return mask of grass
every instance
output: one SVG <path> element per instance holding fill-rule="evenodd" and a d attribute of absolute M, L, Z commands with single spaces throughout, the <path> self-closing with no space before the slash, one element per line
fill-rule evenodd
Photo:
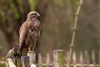
<path fill-rule="evenodd" d="M 100 64 L 96 64 L 96 67 L 100 67 Z M 90 67 L 94 67 L 94 65 L 92 64 L 90 64 Z M 79 65 L 78 63 L 76 67 L 80 67 L 80 63 Z M 85 63 L 83 67 L 87 67 L 87 65 Z M 43 67 L 46 67 L 46 64 L 43 64 Z M 53 67 L 52 63 L 51 65 L 50 63 L 50 67 Z M 70 67 L 73 67 L 73 65 L 72 63 Z M 67 65 L 63 66 L 66 67 L 66 66 Z"/>
<path fill-rule="evenodd" d="M 0 64 L 0 67 L 5 67 L 5 65 L 4 64 Z"/>
<path fill-rule="evenodd" d="M 4 64 L 0 64 L 0 67 L 5 67 L 5 65 Z M 94 67 L 94 65 L 92 64 L 90 64 L 90 67 Z M 100 67 L 100 64 L 97 64 L 96 67 Z M 80 65 L 78 63 L 76 67 L 80 67 Z M 87 67 L 87 65 L 85 63 L 83 67 Z M 43 67 L 46 67 L 46 64 L 43 64 Z M 50 67 L 53 67 L 52 63 L 51 65 L 50 63 Z M 70 67 L 73 67 L 72 63 Z M 65 67 L 66 67 L 66 66 L 65 65 Z"/>

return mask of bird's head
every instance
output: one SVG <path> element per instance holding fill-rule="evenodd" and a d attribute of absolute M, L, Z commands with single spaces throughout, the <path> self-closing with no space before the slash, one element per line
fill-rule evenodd
<path fill-rule="evenodd" d="M 41 15 L 36 11 L 32 11 L 28 13 L 27 18 L 28 19 L 32 20 L 36 19 Z"/>

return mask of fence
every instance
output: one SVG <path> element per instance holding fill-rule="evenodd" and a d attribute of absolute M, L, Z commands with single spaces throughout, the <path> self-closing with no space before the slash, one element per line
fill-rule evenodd
<path fill-rule="evenodd" d="M 92 51 L 92 65 L 89 60 L 89 55 L 88 51 L 85 50 L 85 51 L 79 53 L 80 55 L 79 59 L 76 59 L 76 53 L 77 52 L 73 51 L 72 59 L 70 64 L 67 63 L 67 58 L 68 57 L 64 56 L 64 51 L 62 50 L 55 50 L 53 53 L 53 60 L 52 64 L 50 58 L 51 60 L 51 58 L 48 52 L 45 59 L 46 61 L 46 63 L 41 62 L 44 60 L 41 55 L 41 54 L 38 55 L 39 59 L 38 57 L 38 64 L 35 64 L 39 67 L 100 67 L 100 65 L 98 64 L 96 64 L 95 53 L 95 51 Z M 30 53 L 29 51 L 28 56 L 25 56 L 21 57 L 22 65 L 22 67 L 30 67 L 30 64 L 31 66 L 34 62 L 35 58 L 35 53 L 34 55 L 31 51 Z M 6 65 L 6 67 L 18 67 L 16 66 L 15 65 L 11 59 L 12 58 L 8 58 L 7 61 L 8 61 Z M 98 58 L 99 57 L 98 61 L 100 61 L 100 52 L 99 54 Z"/>

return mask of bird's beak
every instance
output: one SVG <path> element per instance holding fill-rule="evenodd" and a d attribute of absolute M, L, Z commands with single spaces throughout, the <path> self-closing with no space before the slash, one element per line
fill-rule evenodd
<path fill-rule="evenodd" d="M 38 14 L 37 12 L 37 16 L 40 16 L 39 12 Z"/>

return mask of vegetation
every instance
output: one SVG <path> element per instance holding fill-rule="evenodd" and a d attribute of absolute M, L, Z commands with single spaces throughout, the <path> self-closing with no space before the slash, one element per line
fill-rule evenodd
<path fill-rule="evenodd" d="M 0 64 L 0 67 L 4 67 L 4 64 Z"/>

